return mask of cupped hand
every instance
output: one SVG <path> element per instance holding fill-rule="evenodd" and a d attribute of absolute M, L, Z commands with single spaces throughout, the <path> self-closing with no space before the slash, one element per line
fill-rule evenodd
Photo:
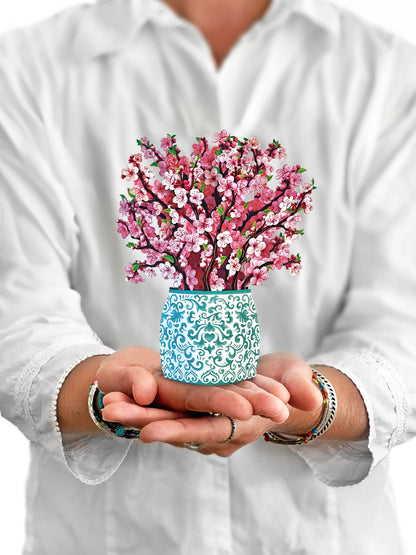
<path fill-rule="evenodd" d="M 277 422 L 282 422 L 287 416 L 286 404 L 290 396 L 286 387 L 272 377 L 259 376 L 256 382 L 249 381 L 221 386 L 187 384 L 166 379 L 163 374 L 158 353 L 149 349 L 132 346 L 102 358 L 96 374 L 99 387 L 105 393 L 112 395 L 105 395 L 103 417 L 107 420 L 118 421 L 127 425 L 142 427 L 153 420 L 178 420 L 187 412 L 191 421 L 202 413 L 223 413 L 240 420 L 247 420 L 255 414 L 265 416 Z"/>
<path fill-rule="evenodd" d="M 205 455 L 215 454 L 222 457 L 228 457 L 243 447 L 262 437 L 264 433 L 276 426 L 276 422 L 264 417 L 255 415 L 246 420 L 235 420 L 235 432 L 230 442 L 226 441 L 230 436 L 233 429 L 231 420 L 228 416 L 222 415 L 217 416 L 207 414 L 194 418 L 182 418 L 169 422 L 155 421 L 147 425 L 142 429 L 140 437 L 145 444 L 157 441 L 165 442 L 178 447 L 187 448 L 189 443 L 200 445 L 197 451 Z M 282 415 L 283 420 L 287 415 Z"/>
<path fill-rule="evenodd" d="M 267 378 L 272 379 L 281 384 L 286 388 L 290 396 L 288 402 L 291 407 L 304 411 L 313 411 L 322 405 L 322 395 L 312 380 L 313 369 L 303 359 L 291 353 L 282 353 L 278 352 L 268 354 L 260 357 L 257 369 L 257 375 L 253 380 L 254 384 L 259 379 Z"/>
<path fill-rule="evenodd" d="M 322 396 L 319 390 L 312 381 L 312 370 L 308 364 L 300 358 L 292 354 L 286 353 L 271 353 L 260 358 L 257 377 L 252 380 L 253 385 L 263 388 L 270 387 L 270 379 L 284 386 L 290 394 L 286 410 L 280 412 L 280 421 L 277 417 L 273 419 L 255 415 L 245 420 L 236 420 L 236 431 L 231 441 L 226 443 L 221 443 L 230 436 L 231 428 L 230 418 L 223 416 L 217 418 L 208 414 L 202 415 L 197 418 L 180 418 L 170 422 L 151 422 L 142 429 L 141 438 L 143 442 L 163 441 L 182 447 L 188 443 L 202 444 L 198 451 L 203 454 L 210 454 L 214 453 L 220 456 L 229 456 L 242 447 L 256 440 L 268 431 L 303 435 L 311 429 L 320 417 L 322 403 Z"/>

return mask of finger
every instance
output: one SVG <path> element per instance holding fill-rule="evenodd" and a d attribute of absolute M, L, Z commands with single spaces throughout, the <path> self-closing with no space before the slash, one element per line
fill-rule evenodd
<path fill-rule="evenodd" d="M 139 366 L 120 366 L 111 363 L 104 364 L 99 369 L 97 373 L 97 379 L 99 388 L 105 393 L 114 392 L 118 391 L 130 396 L 140 405 L 147 405 L 153 402 L 157 391 L 157 385 L 152 373 Z"/>
<path fill-rule="evenodd" d="M 280 354 L 270 354 L 261 357 L 258 366 L 258 372 L 275 379 L 280 382 L 286 387 L 290 394 L 290 405 L 301 410 L 311 411 L 319 407 L 322 403 L 322 397 L 317 387 L 312 381 L 312 369 L 304 360 L 292 354 L 286 353 Z"/>
<path fill-rule="evenodd" d="M 242 396 L 249 401 L 252 407 L 254 415 L 260 415 L 272 419 L 277 422 L 283 422 L 288 416 L 287 408 L 284 401 L 281 400 L 280 395 L 286 400 L 289 398 L 289 394 L 284 385 L 280 384 L 271 378 L 261 376 L 252 380 L 223 386 L 224 389 L 228 388 Z M 274 393 L 268 391 L 267 388 L 279 394 L 277 397 Z M 227 411 L 225 414 L 229 414 Z"/>
<path fill-rule="evenodd" d="M 322 403 L 322 396 L 317 386 L 312 382 L 312 376 L 308 379 L 301 375 L 295 373 L 284 376 L 284 382 L 290 393 L 290 399 L 289 404 L 295 408 L 306 411 L 312 411 L 318 408 Z"/>
<path fill-rule="evenodd" d="M 158 391 L 156 400 L 159 406 L 173 408 L 174 410 L 185 411 L 220 413 L 226 414 L 235 418 L 243 420 L 250 418 L 253 413 L 253 408 L 249 400 L 239 391 L 230 388 L 204 385 L 187 384 L 166 379 L 164 376 L 159 374 L 157 378 Z"/>
<path fill-rule="evenodd" d="M 107 394 L 104 398 L 105 407 L 102 411 L 102 415 L 105 420 L 112 422 L 118 422 L 124 425 L 135 427 L 140 429 L 152 422 L 162 420 L 166 421 L 178 418 L 184 418 L 185 414 L 152 407 L 145 407 L 138 405 L 130 399 L 127 401 L 122 400 L 110 402 L 106 401 Z"/>
<path fill-rule="evenodd" d="M 270 377 L 257 374 L 251 381 L 256 385 L 262 389 L 281 399 L 284 403 L 288 402 L 290 398 L 290 394 L 286 387 L 282 383 L 275 379 Z"/>
<path fill-rule="evenodd" d="M 141 429 L 141 440 L 146 443 L 157 441 L 180 444 L 191 442 L 200 443 L 218 443 L 229 437 L 230 433 L 230 422 L 229 418 L 215 418 L 210 416 L 195 418 L 184 418 L 167 421 L 157 421 L 150 423 Z"/>

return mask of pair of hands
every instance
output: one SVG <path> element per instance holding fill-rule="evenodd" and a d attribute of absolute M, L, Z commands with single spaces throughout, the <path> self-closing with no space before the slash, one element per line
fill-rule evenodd
<path fill-rule="evenodd" d="M 321 395 L 311 380 L 312 370 L 303 360 L 291 354 L 279 353 L 270 354 L 260 358 L 256 377 L 252 380 L 224 386 L 211 386 L 187 384 L 165 379 L 161 368 L 159 354 L 152 350 L 141 347 L 129 347 L 101 359 L 96 375 L 99 387 L 105 393 L 103 415 L 105 420 L 118 422 L 141 429 L 140 440 L 146 443 L 161 441 L 180 447 L 189 442 L 202 443 L 203 447 L 199 451 L 205 454 L 215 454 L 228 457 L 238 449 L 254 441 L 270 430 L 288 433 L 307 433 L 319 416 L 322 399 Z M 237 429 L 231 442 L 219 443 L 230 437 L 231 423 L 229 417 L 236 419 Z M 227 416 L 214 417 L 209 413 L 220 413 Z"/>

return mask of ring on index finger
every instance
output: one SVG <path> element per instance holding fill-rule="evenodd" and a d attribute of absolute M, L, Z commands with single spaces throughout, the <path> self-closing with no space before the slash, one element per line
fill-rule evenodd
<path fill-rule="evenodd" d="M 231 427 L 231 431 L 230 435 L 224 440 L 216 443 L 225 444 L 229 442 L 234 438 L 236 431 L 237 426 L 236 421 L 234 418 L 220 413 L 213 413 L 212 416 L 217 417 L 222 416 L 226 416 L 230 420 L 232 428 Z"/>

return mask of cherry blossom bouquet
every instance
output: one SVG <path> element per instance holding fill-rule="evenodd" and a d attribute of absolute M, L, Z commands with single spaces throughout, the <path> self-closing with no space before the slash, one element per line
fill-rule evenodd
<path fill-rule="evenodd" d="M 146 136 L 137 141 L 141 152 L 131 155 L 121 177 L 129 184 L 126 195 L 121 195 L 120 212 L 123 217 L 118 220 L 118 231 L 124 239 L 129 238 L 128 247 L 137 253 L 136 260 L 126 266 L 127 280 L 137 283 L 158 274 L 171 281 L 174 288 L 185 290 L 240 290 L 266 281 L 269 270 L 285 268 L 292 274 L 297 274 L 301 268 L 300 255 L 290 253 L 291 243 L 304 232 L 298 227 L 303 218 L 301 212 L 308 213 L 312 208 L 311 192 L 314 188 L 314 180 L 307 182 L 303 179 L 305 169 L 299 165 L 282 164 L 286 157 L 286 151 L 276 139 L 263 151 L 256 137 L 240 139 L 223 130 L 215 134 L 212 147 L 205 137 L 197 138 L 190 156 L 182 156 L 174 135 L 168 135 L 162 139 L 159 151 Z M 279 169 L 274 167 L 276 161 L 281 161 Z"/>

